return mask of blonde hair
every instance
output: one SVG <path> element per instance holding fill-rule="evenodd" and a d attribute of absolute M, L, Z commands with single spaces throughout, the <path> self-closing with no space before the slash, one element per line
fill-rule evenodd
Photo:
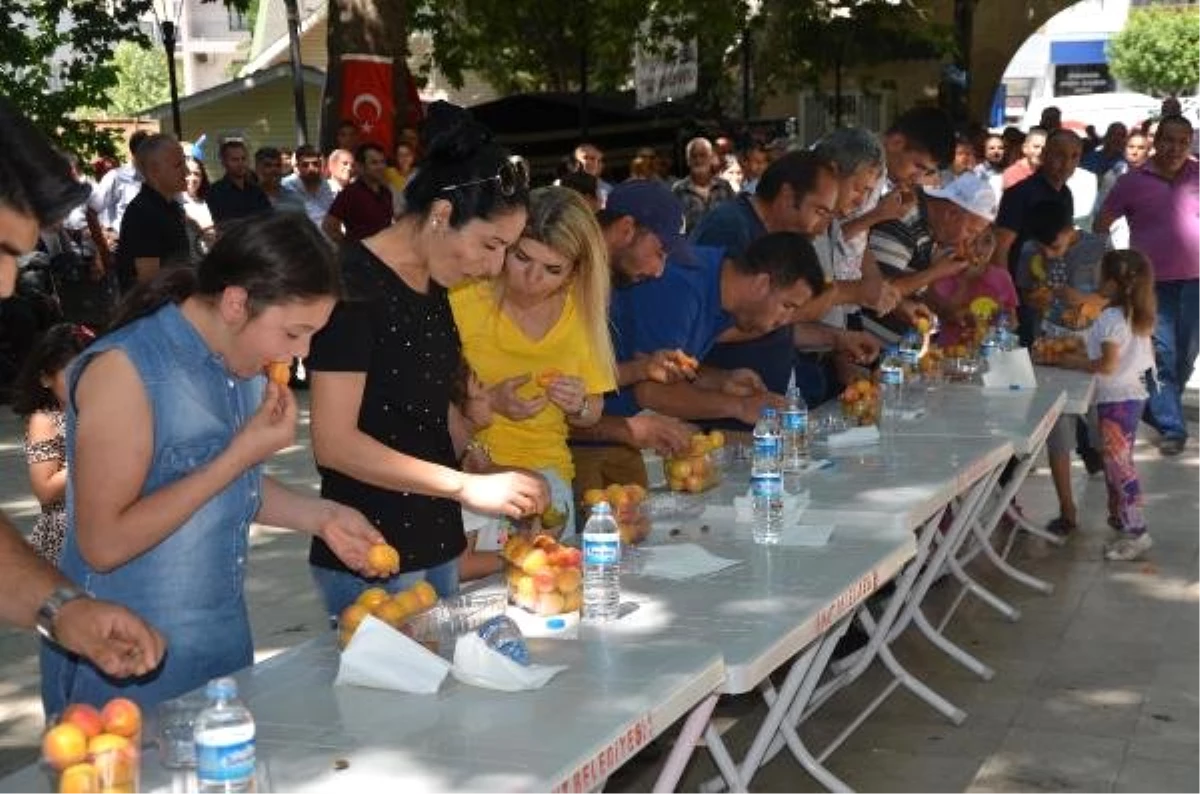
<path fill-rule="evenodd" d="M 608 323 L 611 282 L 608 251 L 594 213 L 580 194 L 568 188 L 555 186 L 536 189 L 530 193 L 527 221 L 522 236 L 546 245 L 571 262 L 573 267 L 570 284 L 576 308 L 582 319 L 593 355 L 603 371 L 616 373 L 616 363 Z M 502 278 L 494 281 L 498 307 L 502 299 Z"/>
<path fill-rule="evenodd" d="M 1149 336 L 1155 327 L 1157 307 L 1153 273 L 1150 263 L 1141 253 L 1131 250 L 1113 250 L 1106 253 L 1101 262 L 1100 272 L 1101 284 L 1114 283 L 1116 290 L 1109 303 L 1120 309 L 1135 335 Z"/>

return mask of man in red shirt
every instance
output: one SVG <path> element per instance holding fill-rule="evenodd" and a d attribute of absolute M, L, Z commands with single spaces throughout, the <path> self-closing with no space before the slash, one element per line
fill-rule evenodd
<path fill-rule="evenodd" d="M 358 169 L 358 178 L 339 193 L 322 223 L 322 227 L 327 236 L 336 243 L 358 241 L 377 233 L 391 224 L 394 216 L 392 192 L 386 182 L 387 161 L 383 148 L 373 143 L 364 143 L 356 149 L 355 158 Z"/>

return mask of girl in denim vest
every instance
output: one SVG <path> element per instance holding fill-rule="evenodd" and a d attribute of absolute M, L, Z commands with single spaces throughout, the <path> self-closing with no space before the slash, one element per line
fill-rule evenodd
<path fill-rule="evenodd" d="M 306 354 L 310 337 L 326 323 L 338 295 L 338 272 L 330 247 L 304 217 L 282 214 L 246 220 L 225 232 L 197 269 L 168 270 L 130 294 L 111 331 L 90 346 L 70 368 L 67 381 L 67 455 L 71 474 L 67 497 L 67 528 L 61 565 L 65 573 L 94 595 L 126 605 L 158 628 L 166 639 L 167 651 L 160 668 L 138 680 L 116 682 L 85 661 L 46 643 L 42 651 L 42 694 L 47 714 L 56 714 L 69 702 L 100 704 L 119 694 L 148 707 L 253 663 L 253 648 L 243 588 L 250 522 L 297 529 L 322 538 L 349 567 L 364 571 L 368 548 L 383 539 L 357 511 L 333 502 L 295 493 L 264 474 L 261 465 L 275 452 L 293 444 L 298 409 L 290 391 L 262 377 L 263 364 Z"/>

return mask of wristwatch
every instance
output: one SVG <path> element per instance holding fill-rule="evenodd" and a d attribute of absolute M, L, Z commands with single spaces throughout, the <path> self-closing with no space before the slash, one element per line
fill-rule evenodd
<path fill-rule="evenodd" d="M 91 598 L 89 594 L 73 586 L 68 585 L 58 588 L 50 594 L 38 609 L 36 619 L 36 628 L 41 635 L 52 642 L 57 642 L 54 627 L 55 622 L 60 611 L 68 602 L 81 598 Z"/>

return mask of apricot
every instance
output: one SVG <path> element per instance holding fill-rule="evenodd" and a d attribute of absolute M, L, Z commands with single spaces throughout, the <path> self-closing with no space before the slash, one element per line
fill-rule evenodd
<path fill-rule="evenodd" d="M 103 732 L 103 721 L 99 710 L 89 704 L 72 704 L 63 712 L 60 722 L 74 724 L 81 728 L 86 736 L 90 739 Z"/>
<path fill-rule="evenodd" d="M 284 387 L 288 386 L 290 379 L 290 361 L 274 361 L 269 363 L 266 368 L 266 375 L 270 381 L 280 386 Z"/>
<path fill-rule="evenodd" d="M 407 619 L 412 613 L 410 610 L 406 609 L 405 605 L 395 599 L 392 599 L 382 602 L 371 610 L 371 614 L 376 618 L 393 627 L 397 627 Z"/>
<path fill-rule="evenodd" d="M 600 502 L 605 501 L 606 495 L 605 489 L 595 488 L 585 490 L 582 496 L 583 505 L 590 507 L 594 506 Z"/>
<path fill-rule="evenodd" d="M 88 738 L 82 729 L 74 723 L 62 723 L 50 729 L 43 738 L 42 747 L 43 756 L 47 763 L 56 769 L 63 770 L 87 760 L 87 748 Z"/>
<path fill-rule="evenodd" d="M 409 591 L 416 596 L 421 608 L 428 608 L 433 606 L 438 600 L 438 595 L 436 589 L 427 581 L 423 580 L 416 583 Z"/>
<path fill-rule="evenodd" d="M 673 491 L 682 491 L 684 488 L 684 479 L 672 477 L 668 479 L 668 488 Z"/>
<path fill-rule="evenodd" d="M 566 568 L 558 571 L 556 578 L 556 586 L 559 591 L 566 594 L 579 589 L 581 584 L 582 574 L 577 568 Z"/>
<path fill-rule="evenodd" d="M 697 475 L 693 475 L 686 478 L 684 482 L 684 486 L 687 491 L 693 493 L 700 493 L 704 488 L 704 479 Z"/>
<path fill-rule="evenodd" d="M 677 459 L 670 462 L 668 466 L 668 477 L 672 479 L 683 480 L 692 475 L 692 464 L 687 460 Z"/>
<path fill-rule="evenodd" d="M 110 733 L 102 733 L 89 740 L 87 750 L 90 755 L 97 756 L 110 752 L 124 749 L 130 746 L 130 740 L 126 737 Z"/>
<path fill-rule="evenodd" d="M 534 589 L 538 594 L 552 592 L 556 589 L 557 581 L 556 573 L 553 569 L 547 568 L 536 573 L 533 577 Z"/>
<path fill-rule="evenodd" d="M 100 791 L 117 790 L 134 790 L 137 781 L 138 755 L 136 747 L 130 743 L 122 747 L 114 748 L 94 755 L 93 762 L 96 772 Z"/>
<path fill-rule="evenodd" d="M 371 611 L 382 602 L 389 600 L 390 596 L 387 591 L 379 587 L 373 587 L 365 590 L 356 598 L 356 603 L 361 605 Z"/>
<path fill-rule="evenodd" d="M 536 609 L 536 613 L 545 616 L 561 614 L 564 610 L 565 600 L 563 596 L 555 592 L 541 593 L 537 598 Z"/>
<path fill-rule="evenodd" d="M 400 564 L 400 557 L 397 550 L 389 544 L 375 544 L 369 550 L 367 556 L 367 564 L 370 574 L 376 577 L 389 577 L 399 572 Z"/>
<path fill-rule="evenodd" d="M 606 498 L 610 506 L 614 509 L 616 509 L 628 503 L 629 498 L 623 486 L 614 484 L 606 488 Z"/>
<path fill-rule="evenodd" d="M 526 555 L 521 567 L 527 574 L 534 574 L 548 567 L 549 565 L 548 554 L 542 549 L 534 549 Z"/>
<path fill-rule="evenodd" d="M 395 594 L 390 601 L 403 610 L 406 616 L 415 614 L 421 610 L 421 602 L 418 596 L 410 590 Z"/>
<path fill-rule="evenodd" d="M 124 698 L 115 698 L 106 703 L 101 712 L 104 728 L 106 732 L 129 738 L 137 736 L 141 729 L 142 720 L 140 708 L 131 700 Z"/>
<path fill-rule="evenodd" d="M 563 609 L 564 612 L 573 612 L 580 609 L 582 602 L 582 589 L 578 589 L 564 594 L 563 598 L 564 602 Z"/>
<path fill-rule="evenodd" d="M 641 503 L 646 498 L 646 490 L 640 484 L 627 484 L 624 488 L 629 500 L 634 503 Z"/>
<path fill-rule="evenodd" d="M 526 575 L 522 575 L 524 576 L 516 581 L 516 596 L 527 601 L 531 601 L 536 598 L 537 594 L 535 582 L 532 576 Z"/>
<path fill-rule="evenodd" d="M 62 794 L 89 794 L 100 790 L 96 767 L 92 764 L 86 762 L 73 765 L 63 771 L 59 780 L 58 791 Z"/>
<path fill-rule="evenodd" d="M 714 430 L 709 433 L 709 440 L 710 446 L 714 449 L 718 449 L 724 447 L 726 442 L 726 438 L 723 432 L 719 430 Z"/>
<path fill-rule="evenodd" d="M 354 603 L 344 609 L 339 617 L 338 624 L 340 629 L 351 632 L 355 631 L 368 614 L 372 611 L 360 603 Z"/>
<path fill-rule="evenodd" d="M 535 381 L 538 386 L 544 389 L 550 386 L 554 380 L 563 376 L 563 374 L 560 370 L 553 368 L 549 368 L 539 373 Z"/>

